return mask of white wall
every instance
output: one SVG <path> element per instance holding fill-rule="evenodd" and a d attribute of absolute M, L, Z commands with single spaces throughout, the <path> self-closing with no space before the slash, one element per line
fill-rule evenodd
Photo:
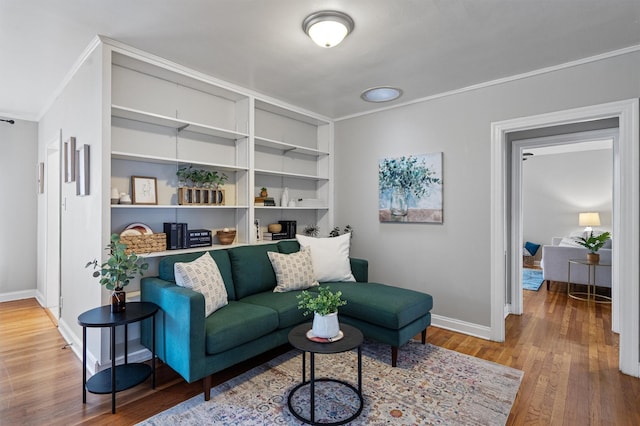
<path fill-rule="evenodd" d="M 37 188 L 37 148 L 38 130 L 37 123 L 29 121 L 15 120 L 15 124 L 0 122 L 0 211 L 0 222 L 4 227 L 0 244 L 0 301 L 13 300 L 36 296 L 36 270 L 35 266 L 36 250 L 36 206 L 38 197 Z"/>
<path fill-rule="evenodd" d="M 491 142 L 490 127 L 492 122 L 626 99 L 640 97 L 640 53 L 636 52 L 566 69 L 438 98 L 336 122 L 335 151 L 335 186 L 336 224 L 350 224 L 355 227 L 352 255 L 370 260 L 370 279 L 428 292 L 434 296 L 434 324 L 443 319 L 487 330 L 490 325 L 490 172 Z M 443 151 L 443 171 L 444 221 L 443 225 L 378 223 L 377 163 L 381 158 Z"/>
<path fill-rule="evenodd" d="M 103 193 L 102 171 L 103 163 L 102 157 L 103 89 L 102 77 L 103 69 L 102 49 L 98 48 L 79 66 L 60 94 L 39 122 L 39 158 L 45 159 L 47 145 L 61 130 L 63 142 L 74 136 L 78 147 L 84 144 L 90 145 L 90 195 L 84 197 L 76 196 L 76 182 L 63 183 L 61 191 L 62 202 L 61 223 L 61 293 L 63 303 L 59 327 L 66 339 L 74 342 L 73 351 L 81 350 L 82 330 L 77 321 L 79 314 L 102 304 L 102 290 L 96 279 L 92 277 L 92 271 L 85 268 L 85 264 L 94 258 L 101 259 L 104 248 L 101 198 Z M 100 358 L 101 335 L 97 329 L 88 331 L 90 357 Z M 44 241 L 45 233 L 42 229 L 38 234 L 40 268 L 44 263 Z M 44 201 L 38 204 L 39 215 L 44 217 L 46 206 Z M 43 277 L 43 272 L 39 271 L 38 276 Z"/>
<path fill-rule="evenodd" d="M 535 155 L 523 163 L 523 241 L 530 241 L 542 245 L 551 243 L 551 238 L 555 236 L 567 236 L 572 232 L 581 231 L 585 228 L 578 226 L 578 213 L 590 211 L 600 212 L 601 224 L 600 229 L 612 232 L 612 210 L 613 166 L 612 149 L 546 155 Z M 536 253 L 539 258 L 541 253 Z"/>

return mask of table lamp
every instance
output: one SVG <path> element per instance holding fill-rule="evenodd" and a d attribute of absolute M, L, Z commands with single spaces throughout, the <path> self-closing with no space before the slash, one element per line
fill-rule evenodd
<path fill-rule="evenodd" d="M 584 231 L 589 233 L 593 230 L 592 226 L 600 226 L 601 222 L 600 221 L 600 217 L 598 212 L 584 212 L 579 214 L 579 226 L 585 226 Z"/>

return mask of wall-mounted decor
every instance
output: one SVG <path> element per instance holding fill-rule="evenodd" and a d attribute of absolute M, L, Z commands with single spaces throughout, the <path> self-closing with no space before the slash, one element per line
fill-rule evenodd
<path fill-rule="evenodd" d="M 44 193 L 44 178 L 45 180 L 44 173 L 44 162 L 39 162 L 37 168 L 37 175 L 38 193 Z"/>
<path fill-rule="evenodd" d="M 90 146 L 84 143 L 76 152 L 76 194 L 80 196 L 86 196 L 90 194 Z"/>
<path fill-rule="evenodd" d="M 443 219 L 442 184 L 442 163 L 443 153 L 439 152 L 430 154 L 404 156 L 397 158 L 386 158 L 379 161 L 379 222 L 407 222 L 442 223 Z"/>
<path fill-rule="evenodd" d="M 63 152 L 64 156 L 64 182 L 71 182 L 75 181 L 75 172 L 76 168 L 75 164 L 76 148 L 76 142 L 75 137 L 71 137 L 64 142 L 64 148 Z"/>
<path fill-rule="evenodd" d="M 131 176 L 132 200 L 133 204 L 154 205 L 158 204 L 157 201 L 157 181 L 155 177 L 151 177 Z"/>

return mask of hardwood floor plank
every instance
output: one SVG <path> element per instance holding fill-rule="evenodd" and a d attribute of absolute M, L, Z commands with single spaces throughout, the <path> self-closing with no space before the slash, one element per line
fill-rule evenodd
<path fill-rule="evenodd" d="M 428 332 L 429 343 L 523 370 L 525 375 L 508 421 L 508 425 L 597 425 L 640 425 L 640 379 L 630 377 L 618 372 L 619 337 L 611 331 L 611 305 L 591 304 L 567 298 L 565 285 L 553 282 L 549 291 L 543 285 L 538 292 L 524 291 L 524 313 L 520 316 L 510 315 L 505 322 L 506 339 L 504 343 L 488 341 L 433 327 Z M 201 382 L 188 384 L 167 366 L 160 362 L 157 371 L 157 387 L 152 391 L 149 380 L 139 386 L 117 394 L 117 413 L 112 415 L 109 395 L 87 394 L 87 404 L 82 404 L 82 364 L 70 349 L 62 349 L 65 344 L 45 310 L 33 299 L 18 301 L 0 303 L 0 425 L 45 424 L 62 425 L 77 424 L 126 425 L 136 423 L 201 393 Z M 213 384 L 218 384 L 284 351 L 284 347 L 278 350 L 217 375 Z"/>

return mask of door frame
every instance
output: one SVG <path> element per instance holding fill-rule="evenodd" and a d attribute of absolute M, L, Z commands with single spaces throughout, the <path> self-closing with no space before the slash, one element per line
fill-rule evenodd
<path fill-rule="evenodd" d="M 614 191 L 614 224 L 620 224 L 616 229 L 625 230 L 617 234 L 612 241 L 613 252 L 612 261 L 615 280 L 619 283 L 620 313 L 620 336 L 619 369 L 626 374 L 640 378 L 640 290 L 638 284 L 640 280 L 640 231 L 640 161 L 639 102 L 637 98 L 621 101 L 491 123 L 491 243 L 491 340 L 505 341 L 505 317 L 508 313 L 507 287 L 511 280 L 507 271 L 517 267 L 513 262 L 513 251 L 512 242 L 507 240 L 511 223 L 507 203 L 510 186 L 510 160 L 507 134 L 511 132 L 612 118 L 617 118 L 619 123 L 619 149 L 614 152 L 614 162 L 618 164 L 613 177 L 619 184 Z"/>
<path fill-rule="evenodd" d="M 62 296 L 61 291 L 61 200 L 62 178 L 62 136 L 61 132 L 46 145 L 45 162 L 45 208 L 46 212 L 45 219 L 44 245 L 45 249 L 45 266 L 44 281 L 45 307 L 56 320 L 60 320 L 62 308 L 60 301 Z M 58 264 L 54 272 L 56 276 L 56 280 L 51 280 L 50 272 L 54 264 Z M 51 220 L 51 209 L 57 211 L 57 215 Z M 56 171 L 55 176 L 52 175 Z"/>

